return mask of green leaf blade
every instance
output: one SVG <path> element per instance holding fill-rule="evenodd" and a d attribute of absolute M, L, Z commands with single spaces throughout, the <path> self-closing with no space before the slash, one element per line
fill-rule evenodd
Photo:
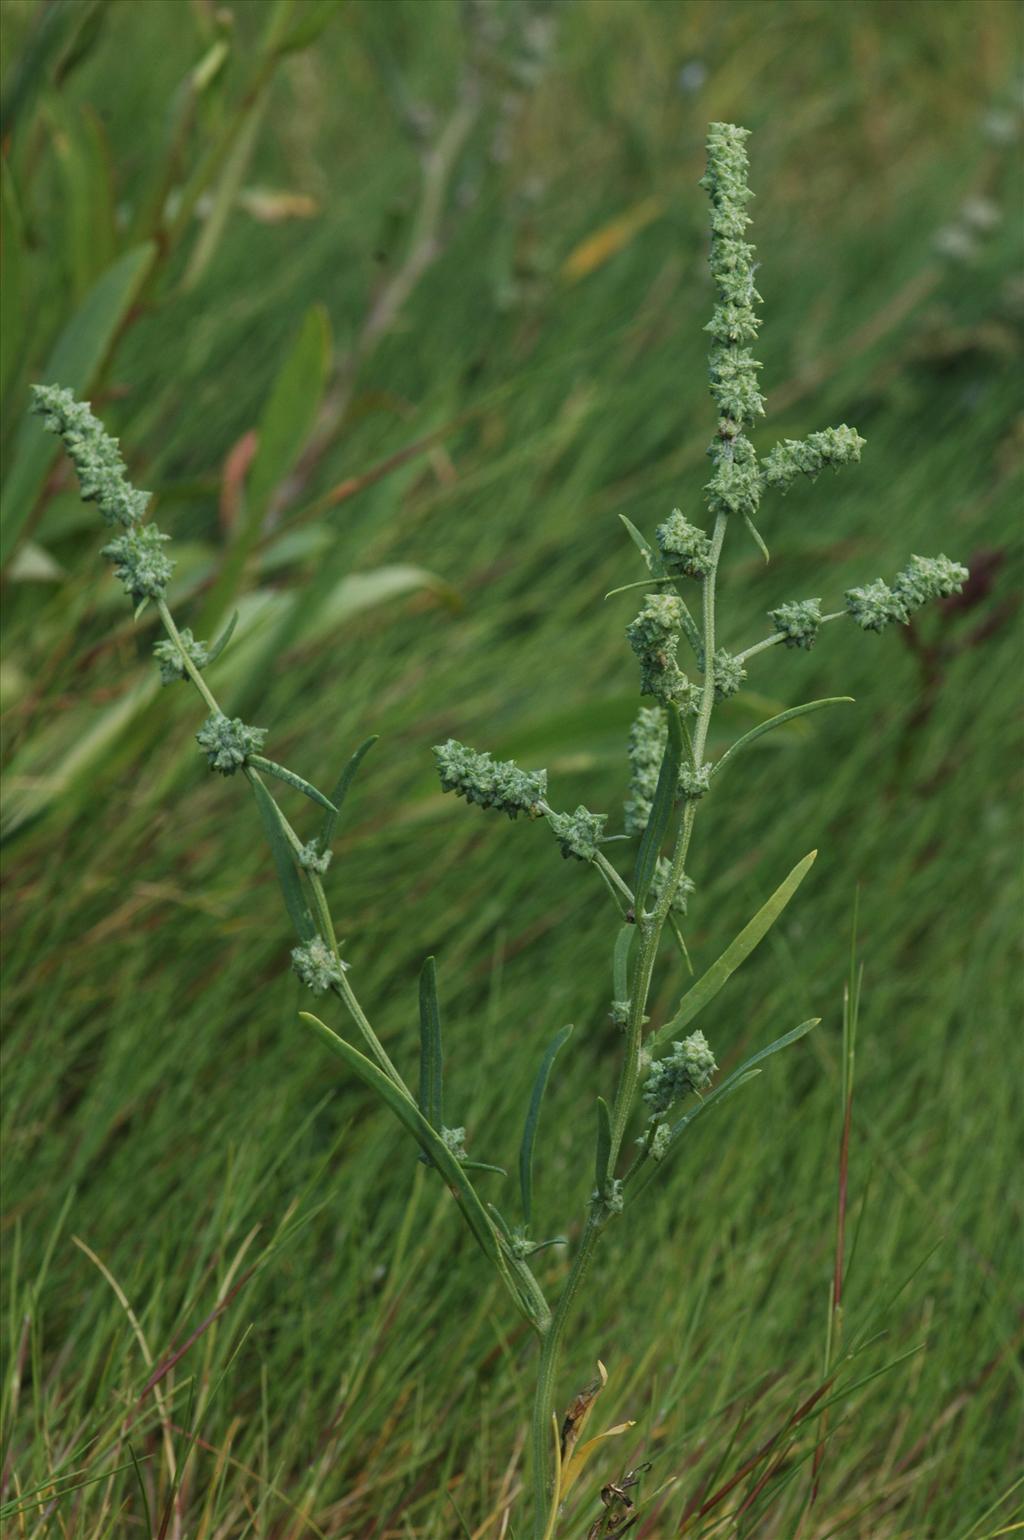
<path fill-rule="evenodd" d="M 827 707 L 843 703 L 853 703 L 853 697 L 833 697 L 820 699 L 791 708 L 775 715 L 751 729 L 725 751 L 712 768 L 712 779 L 716 778 L 727 763 L 752 743 L 782 724 Z"/>
<path fill-rule="evenodd" d="M 441 1020 L 438 1000 L 435 959 L 429 956 L 422 966 L 419 982 L 420 1050 L 419 1108 L 427 1122 L 440 1133 L 443 1123 L 443 1053 Z"/>
<path fill-rule="evenodd" d="M 361 743 L 343 769 L 330 795 L 330 801 L 333 805 L 333 811 L 328 813 L 321 830 L 320 841 L 322 850 L 328 849 L 334 836 L 337 819 L 362 760 L 379 739 L 379 735 L 373 734 Z"/>
<path fill-rule="evenodd" d="M 301 941 L 306 944 L 316 936 L 316 929 L 303 890 L 293 851 L 284 829 L 284 819 L 272 796 L 256 772 L 250 772 L 248 778 L 253 791 L 270 848 L 286 907 Z"/>
<path fill-rule="evenodd" d="M 574 1030 L 572 1025 L 567 1025 L 558 1032 L 549 1044 L 534 1081 L 520 1148 L 519 1163 L 521 1197 L 525 1224 L 529 1226 L 532 1221 L 533 1179 L 533 1156 L 541 1108 L 551 1070 L 558 1054 Z"/>

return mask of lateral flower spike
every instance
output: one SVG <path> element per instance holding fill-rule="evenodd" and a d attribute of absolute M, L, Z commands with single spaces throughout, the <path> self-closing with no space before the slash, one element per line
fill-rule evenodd
<path fill-rule="evenodd" d="M 234 773 L 244 765 L 250 756 L 261 749 L 267 735 L 266 730 L 245 725 L 239 718 L 230 719 L 221 712 L 210 715 L 196 736 L 197 742 L 206 754 L 210 768 L 226 776 Z"/>
<path fill-rule="evenodd" d="M 153 653 L 159 665 L 161 684 L 166 686 L 188 678 L 185 664 L 178 647 L 170 638 L 154 643 Z M 206 644 L 195 639 L 190 628 L 183 628 L 179 633 L 181 642 L 190 660 L 198 671 L 202 671 L 210 661 L 210 654 Z"/>
<path fill-rule="evenodd" d="M 433 749 L 443 790 L 451 792 L 485 808 L 498 808 L 514 820 L 521 811 L 533 818 L 541 815 L 540 805 L 547 790 L 547 770 L 523 771 L 512 761 L 495 761 L 489 753 L 476 751 L 452 738 Z"/>
<path fill-rule="evenodd" d="M 560 846 L 563 858 L 573 858 L 586 862 L 592 861 L 598 853 L 598 846 L 602 838 L 606 815 L 592 813 L 583 806 L 578 806 L 574 813 L 560 813 L 551 811 L 546 818 Z"/>
<path fill-rule="evenodd" d="M 316 937 L 307 944 L 294 948 L 291 953 L 293 970 L 304 985 L 317 995 L 322 995 L 335 985 L 340 984 L 343 972 L 348 971 L 349 964 L 338 958 L 321 937 Z"/>
<path fill-rule="evenodd" d="M 932 600 L 947 597 L 960 591 L 969 574 L 966 567 L 941 555 L 934 558 L 912 556 L 907 567 L 897 575 L 891 587 L 880 578 L 862 587 L 850 589 L 845 595 L 846 607 L 854 621 L 865 630 L 880 632 L 893 622 L 907 624 L 913 612 Z"/>
<path fill-rule="evenodd" d="M 740 661 L 725 649 L 718 649 L 715 654 L 714 665 L 714 679 L 715 699 L 720 702 L 729 698 L 738 692 L 747 676 L 746 670 Z"/>
<path fill-rule="evenodd" d="M 659 707 L 641 706 L 630 730 L 628 745 L 628 754 L 631 770 L 629 797 L 624 805 L 625 830 L 628 835 L 642 834 L 647 827 L 656 790 L 668 734 L 666 715 Z"/>
<path fill-rule="evenodd" d="M 145 599 L 162 599 L 172 574 L 174 563 L 162 552 L 161 543 L 170 539 L 150 523 L 130 527 L 102 548 L 102 554 L 113 564 L 115 576 L 121 581 L 126 593 L 136 605 Z"/>
<path fill-rule="evenodd" d="M 853 428 L 844 424 L 809 435 L 805 440 L 786 440 L 774 448 L 761 462 L 765 485 L 785 494 L 801 474 L 813 481 L 827 466 L 836 471 L 842 466 L 859 462 L 862 450 L 866 442 Z"/>
<path fill-rule="evenodd" d="M 679 509 L 674 509 L 667 520 L 656 528 L 656 539 L 663 559 L 666 572 L 673 577 L 685 576 L 700 579 L 706 575 L 710 565 L 711 544 L 706 534 L 688 521 Z"/>

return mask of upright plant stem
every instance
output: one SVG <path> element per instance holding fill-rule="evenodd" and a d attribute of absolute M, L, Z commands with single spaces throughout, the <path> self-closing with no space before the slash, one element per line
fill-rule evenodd
<path fill-rule="evenodd" d="M 595 1193 L 577 1251 L 549 1327 L 543 1334 L 531 1426 L 534 1540 L 545 1540 L 553 1495 L 552 1426 L 558 1369 L 567 1321 L 592 1262 L 596 1241 L 605 1223 L 604 1194 Z M 641 947 L 631 988 L 626 1049 L 610 1114 L 611 1142 L 608 1171 L 612 1175 L 624 1138 L 641 1071 L 643 1026 L 657 952 L 675 891 L 684 870 L 698 804 L 696 800 L 687 800 L 671 862 L 671 872 L 652 914 L 636 916 L 641 932 Z M 710 562 L 703 586 L 702 613 L 702 643 L 705 669 L 701 700 L 692 741 L 694 770 L 702 766 L 715 695 L 715 603 L 717 574 L 728 516 L 719 512 L 713 529 Z"/>

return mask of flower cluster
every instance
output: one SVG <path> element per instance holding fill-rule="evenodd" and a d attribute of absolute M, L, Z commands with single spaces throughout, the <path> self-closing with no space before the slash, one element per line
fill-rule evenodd
<path fill-rule="evenodd" d="M 316 995 L 321 995 L 334 986 L 340 984 L 343 972 L 348 970 L 349 964 L 340 959 L 319 936 L 307 944 L 291 949 L 292 968 L 301 981 Z"/>
<path fill-rule="evenodd" d="M 60 436 L 78 474 L 81 495 L 84 501 L 95 501 L 104 519 L 110 524 L 122 526 L 123 532 L 102 549 L 134 604 L 162 597 L 175 565 L 160 548 L 166 538 L 154 525 L 141 525 L 151 495 L 131 487 L 116 439 L 107 434 L 87 403 L 77 401 L 70 390 L 57 386 L 32 386 L 32 411 L 41 416 L 46 429 Z"/>
<path fill-rule="evenodd" d="M 689 708 L 692 690 L 685 675 L 678 666 L 676 655 L 682 622 L 683 603 L 676 595 L 659 593 L 649 596 L 636 619 L 627 628 L 627 637 L 641 664 L 640 694 L 651 696 L 666 703 L 673 702 Z"/>
<path fill-rule="evenodd" d="M 746 671 L 739 659 L 733 656 L 725 649 L 717 649 L 714 659 L 714 683 L 715 699 L 720 702 L 737 693 L 746 677 Z"/>
<path fill-rule="evenodd" d="M 161 684 L 168 685 L 187 678 L 187 673 L 181 651 L 176 643 L 168 638 L 154 644 L 153 653 L 159 665 Z M 206 644 L 195 639 L 190 628 L 184 628 L 179 632 L 181 644 L 195 668 L 200 671 L 208 664 L 210 655 Z"/>
<path fill-rule="evenodd" d="M 881 632 L 891 623 L 907 623 L 912 613 L 931 600 L 946 597 L 958 592 L 969 575 L 967 568 L 941 555 L 933 559 L 914 555 L 906 568 L 897 575 L 891 587 L 880 578 L 862 587 L 850 589 L 844 596 L 848 613 L 863 630 Z"/>
<path fill-rule="evenodd" d="M 121 581 L 126 593 L 135 605 L 148 598 L 158 599 L 162 597 L 172 574 L 174 563 L 161 550 L 161 543 L 169 539 L 153 523 L 129 528 L 102 548 L 102 554 L 113 563 L 115 576 Z"/>
<path fill-rule="evenodd" d="M 574 813 L 560 813 L 552 811 L 547 816 L 548 822 L 560 846 L 563 858 L 573 857 L 583 861 L 591 861 L 595 858 L 607 816 L 590 813 L 584 806 L 579 806 Z"/>
<path fill-rule="evenodd" d="M 709 569 L 711 553 L 710 541 L 703 531 L 688 521 L 679 509 L 674 509 L 667 519 L 656 528 L 656 540 L 663 559 L 665 570 L 671 577 L 683 577 L 703 578 Z"/>
<path fill-rule="evenodd" d="M 702 764 L 701 766 L 685 765 L 681 768 L 679 779 L 679 791 L 684 800 L 695 801 L 702 797 L 710 788 L 711 764 Z"/>
<path fill-rule="evenodd" d="M 677 1101 L 690 1092 L 700 1092 L 709 1084 L 718 1067 L 704 1033 L 698 1030 L 680 1042 L 674 1042 L 670 1055 L 651 1064 L 642 1092 L 643 1098 L 650 1109 L 650 1121 L 656 1121 L 665 1115 Z"/>
<path fill-rule="evenodd" d="M 454 1158 L 462 1164 L 468 1157 L 466 1146 L 466 1130 L 464 1126 L 450 1128 L 442 1126 L 440 1133 L 441 1139 Z"/>
<path fill-rule="evenodd" d="M 525 772 L 512 761 L 495 761 L 488 752 L 476 752 L 453 738 L 433 749 L 443 790 L 452 792 L 485 808 L 495 807 L 503 811 L 514 820 L 521 811 L 534 818 L 540 814 L 539 804 L 547 790 L 547 774 L 545 770 Z"/>
<path fill-rule="evenodd" d="M 622 1213 L 624 1206 L 623 1180 L 616 1178 L 610 1178 L 602 1193 L 596 1187 L 592 1190 L 590 1200 L 594 1212 L 594 1216 L 598 1223 L 603 1223 L 613 1216 Z"/>
<path fill-rule="evenodd" d="M 785 646 L 810 649 L 816 640 L 822 621 L 819 598 L 810 598 L 802 601 L 790 601 L 769 612 L 769 618 L 775 631 L 783 636 Z"/>
<path fill-rule="evenodd" d="M 315 839 L 301 846 L 296 856 L 299 867 L 320 876 L 325 874 L 330 864 L 332 855 L 331 850 L 322 850 L 319 841 Z"/>
<path fill-rule="evenodd" d="M 648 823 L 667 740 L 667 720 L 661 708 L 641 706 L 630 730 L 628 744 L 628 754 L 631 770 L 629 797 L 624 805 L 626 834 L 642 834 Z"/>
<path fill-rule="evenodd" d="M 650 886 L 650 898 L 656 906 L 662 897 L 671 874 L 672 863 L 667 857 L 659 856 Z M 695 883 L 684 872 L 677 881 L 670 903 L 670 910 L 683 915 L 687 913 L 689 899 L 695 890 Z"/>
<path fill-rule="evenodd" d="M 230 719 L 221 712 L 210 715 L 196 736 L 197 742 L 206 754 L 211 768 L 224 775 L 233 774 L 244 765 L 250 756 L 261 749 L 266 737 L 266 730 L 246 725 L 238 718 Z"/>
<path fill-rule="evenodd" d="M 765 485 L 785 494 L 800 474 L 814 480 L 827 466 L 837 470 L 841 466 L 858 462 L 865 442 L 852 427 L 843 424 L 809 435 L 805 440 L 786 440 L 774 448 L 761 462 Z"/>

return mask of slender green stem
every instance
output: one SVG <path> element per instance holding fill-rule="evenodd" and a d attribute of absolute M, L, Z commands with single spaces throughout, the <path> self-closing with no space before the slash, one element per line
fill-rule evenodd
<path fill-rule="evenodd" d="M 550 1508 L 552 1471 L 550 1432 L 562 1344 L 569 1315 L 592 1260 L 595 1243 L 606 1219 L 602 1194 L 595 1194 L 581 1240 L 548 1329 L 543 1335 L 531 1425 L 534 1540 L 543 1540 Z M 671 871 L 653 913 L 636 917 L 641 931 L 641 947 L 631 988 L 626 1050 L 611 1111 L 611 1147 L 608 1170 L 613 1172 L 625 1135 L 641 1071 L 643 1023 L 661 935 L 669 915 L 673 895 L 685 867 L 697 806 L 695 799 L 686 803 L 671 863 Z M 701 642 L 705 664 L 703 690 L 692 742 L 694 769 L 701 768 L 714 704 L 715 600 L 717 573 L 728 517 L 719 513 L 714 526 L 708 572 L 703 585 Z"/>
<path fill-rule="evenodd" d="M 751 658 L 768 649 L 785 641 L 787 633 L 777 632 L 762 641 L 735 655 L 735 661 L 742 664 Z M 825 624 L 832 621 L 843 618 L 847 615 L 847 610 L 830 613 L 821 617 L 820 624 Z"/>

